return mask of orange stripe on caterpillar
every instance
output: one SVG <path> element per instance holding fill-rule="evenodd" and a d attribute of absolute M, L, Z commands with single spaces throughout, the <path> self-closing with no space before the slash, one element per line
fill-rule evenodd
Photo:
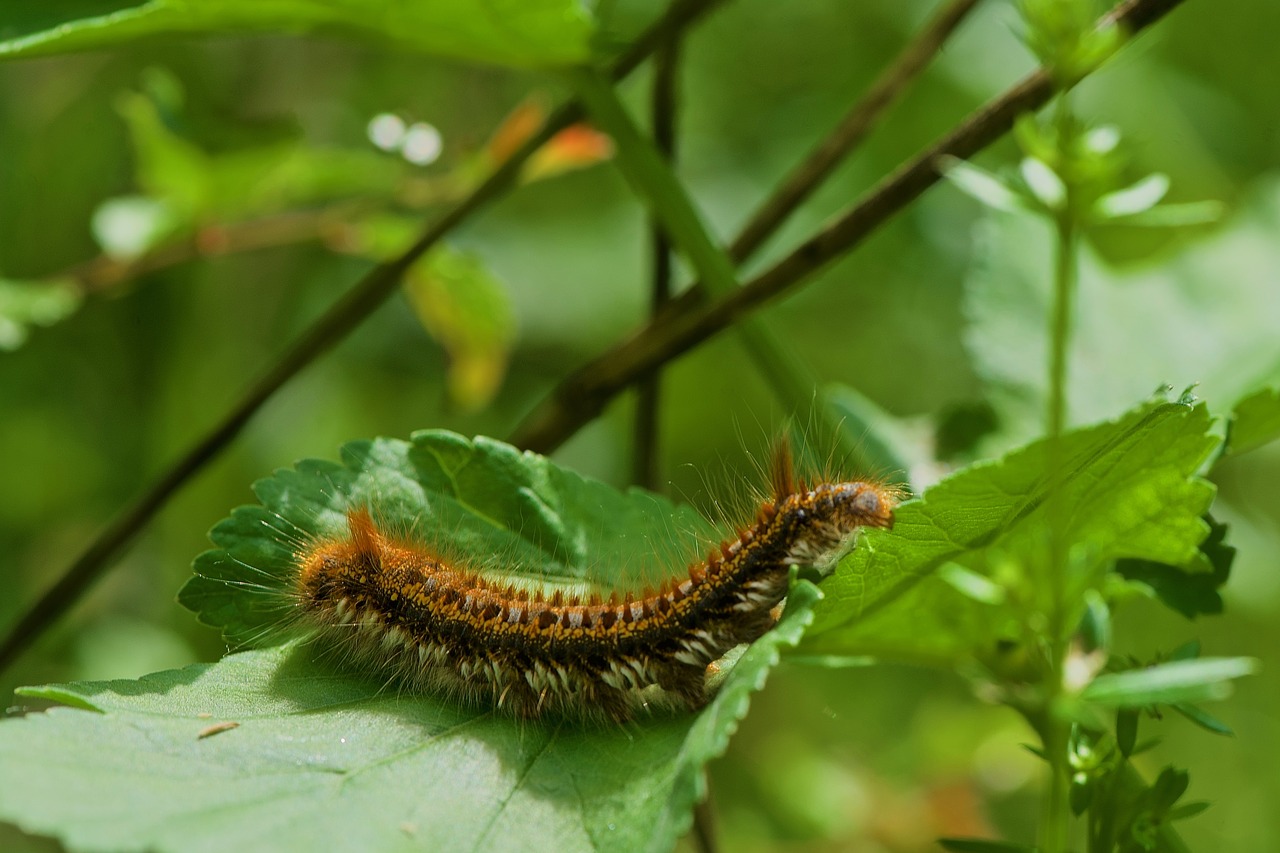
<path fill-rule="evenodd" d="M 574 597 L 557 592 L 551 597 L 491 580 L 419 546 L 382 533 L 366 508 L 347 512 L 348 536 L 313 543 L 298 554 L 297 603 L 334 655 L 374 667 L 410 689 L 444 693 L 465 701 L 491 705 L 522 718 L 549 715 L 624 721 L 646 706 L 694 709 L 706 703 L 706 668 L 736 646 L 756 640 L 774 625 L 776 606 L 786 597 L 791 565 L 829 563 L 861 526 L 891 527 L 895 490 L 868 482 L 837 482 L 777 495 L 760 506 L 755 523 L 690 567 L 687 572 L 639 595 Z M 789 470 L 774 477 L 774 489 L 796 488 Z"/>

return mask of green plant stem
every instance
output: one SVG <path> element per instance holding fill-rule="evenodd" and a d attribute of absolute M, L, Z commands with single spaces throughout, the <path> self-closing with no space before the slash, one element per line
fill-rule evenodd
<path fill-rule="evenodd" d="M 654 54 L 651 105 L 651 117 L 655 150 L 670 165 L 674 165 L 676 154 L 676 123 L 678 108 L 678 73 L 679 45 L 673 42 L 658 49 Z M 635 415 L 632 483 L 657 491 L 661 478 L 658 447 L 659 433 L 659 411 L 661 399 L 661 375 L 656 371 L 638 384 Z M 657 316 L 670 298 L 673 274 L 673 248 L 665 231 L 655 219 L 650 224 L 651 275 L 650 318 Z"/>
<path fill-rule="evenodd" d="M 1047 511 L 1049 527 L 1049 548 L 1047 574 L 1048 657 L 1043 743 L 1050 769 L 1050 779 L 1041 816 L 1040 846 L 1044 853 L 1063 853 L 1069 841 L 1069 780 L 1068 751 L 1069 723 L 1056 712 L 1063 689 L 1063 670 L 1068 649 L 1069 587 L 1068 520 L 1063 487 L 1066 474 L 1063 446 L 1067 415 L 1068 362 L 1074 291 L 1076 287 L 1080 225 L 1073 190 L 1073 178 L 1068 168 L 1059 170 L 1066 194 L 1054 219 L 1056 234 L 1052 308 L 1050 320 L 1049 391 L 1046 416 L 1048 439 L 1046 466 L 1050 488 Z M 1074 121 L 1067 92 L 1061 93 L 1057 107 L 1058 141 L 1062 162 L 1069 162 Z"/>

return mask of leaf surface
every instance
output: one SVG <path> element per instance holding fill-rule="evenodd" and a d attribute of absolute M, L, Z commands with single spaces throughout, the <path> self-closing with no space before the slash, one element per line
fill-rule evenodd
<path fill-rule="evenodd" d="M 130 4 L 68 4 L 60 18 L 44 13 L 23 16 L 42 27 L 0 41 L 0 59 L 37 56 L 124 45 L 147 36 L 257 32 L 309 33 L 334 31 L 392 44 L 408 50 L 518 66 L 559 66 L 586 60 L 593 24 L 583 5 L 575 0 L 153 0 Z"/>
<path fill-rule="evenodd" d="M 837 656 L 880 655 L 900 659 L 950 663 L 977 653 L 990 653 L 1016 618 L 1004 605 L 966 595 L 936 571 L 949 563 L 1003 585 L 1010 564 L 1033 570 L 1045 552 L 1046 443 L 1039 440 L 996 461 L 969 466 L 897 509 L 893 531 L 871 530 L 824 585 L 825 596 L 800 653 Z M 1067 537 L 1092 568 L 1123 557 L 1183 565 L 1195 560 L 1209 528 L 1201 518 L 1214 494 L 1213 486 L 1195 476 L 1196 469 L 1218 442 L 1209 433 L 1208 411 L 1180 403 L 1150 403 L 1115 421 L 1072 432 L 1063 438 L 1067 476 L 1064 501 L 1068 509 Z"/>
<path fill-rule="evenodd" d="M 55 835 L 72 850 L 253 851 L 529 850 L 534 851 L 669 850 L 689 827 L 692 804 L 704 793 L 703 765 L 721 753 L 780 652 L 798 641 L 820 592 L 800 581 L 777 628 L 744 651 L 711 703 L 697 715 L 647 719 L 622 727 L 586 728 L 565 723 L 517 722 L 484 710 L 462 708 L 431 697 L 399 695 L 378 680 L 342 674 L 314 662 L 306 647 L 294 644 L 234 654 L 217 663 L 152 674 L 140 680 L 57 685 L 24 689 L 21 694 L 68 705 L 0 723 L 0 816 L 30 832 Z"/>

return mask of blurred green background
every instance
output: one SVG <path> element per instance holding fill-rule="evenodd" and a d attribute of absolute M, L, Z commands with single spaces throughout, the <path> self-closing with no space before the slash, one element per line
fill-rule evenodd
<path fill-rule="evenodd" d="M 648 254 L 644 215 L 613 168 L 602 164 L 527 184 L 472 220 L 449 241 L 487 266 L 514 321 L 507 375 L 490 403 L 471 410 L 449 395 L 444 351 L 400 295 L 279 394 L 226 452 L 171 502 L 88 596 L 0 680 L 0 695 L 23 683 L 129 677 L 220 656 L 224 644 L 173 601 L 210 526 L 251 497 L 250 482 L 303 456 L 333 458 L 343 440 L 436 427 L 503 437 L 558 379 L 638 325 L 647 305 Z M 533 91 L 554 100 L 564 93 L 554 76 L 462 64 L 339 39 L 258 37 L 149 40 L 130 49 L 0 63 L 0 279 L 18 282 L 53 278 L 100 253 L 90 222 L 104 200 L 139 193 L 139 156 L 124 116 L 144 89 L 166 127 L 214 157 L 289 141 L 348 152 L 373 181 L 412 182 L 463 174 L 492 132 Z M 10 625 L 120 508 L 155 479 L 371 261 L 308 242 L 193 260 L 107 288 L 0 357 L 0 580 L 0 624 Z M 1233 212 L 1219 226 L 1174 232 L 1104 231 L 1092 247 L 1122 278 L 1173 263 L 1204 293 L 1228 292 L 1236 314 L 1203 307 L 1206 329 L 1186 346 L 1163 326 L 1167 304 L 1143 300 L 1113 331 L 1145 359 L 1109 361 L 1078 393 L 1106 400 L 1112 378 L 1141 389 L 1199 382 L 1212 409 L 1215 391 L 1280 377 L 1274 334 L 1280 336 L 1280 106 L 1275 97 L 1280 4 L 1251 0 L 1230 7 L 1190 0 L 1080 90 L 1080 112 L 1124 131 L 1137 174 L 1158 169 L 1174 178 L 1174 200 L 1223 199 Z M 894 666 L 837 671 L 781 666 L 711 776 L 725 850 L 930 850 L 935 836 L 998 833 L 1025 840 L 1033 833 L 1038 764 L 1018 744 L 1034 738 L 1009 710 L 982 703 L 959 675 Z M 734 0 L 693 31 L 683 50 L 679 170 L 719 236 L 731 238 L 755 203 L 836 121 L 932 10 L 934 3 Z M 949 409 L 998 396 L 976 355 L 987 333 L 965 304 L 983 250 L 1010 266 L 1050 262 L 1025 240 L 974 240 L 985 213 L 951 187 L 938 187 L 807 287 L 762 314 L 823 378 L 850 385 L 921 433 Z M 1143 601 L 1119 614 L 1120 650 L 1146 656 L 1198 635 L 1208 653 L 1257 655 L 1264 668 L 1214 711 L 1236 729 L 1236 738 L 1218 739 L 1177 718 L 1158 724 L 1163 746 L 1145 759 L 1148 774 L 1171 761 L 1192 771 L 1191 799 L 1212 799 L 1214 808 L 1182 826 L 1192 850 L 1268 850 L 1280 848 L 1280 712 L 1280 573 L 1280 449 L 1273 445 L 1222 466 L 1218 515 L 1231 522 L 1240 554 L 1226 594 L 1226 615 L 1191 623 Z M 664 374 L 661 451 L 666 492 L 701 506 L 757 477 L 757 460 L 785 419 L 735 340 L 722 335 L 671 366 Z M 1009 2 L 984 0 L 905 101 L 755 262 L 766 264 L 900 162 L 1032 67 Z M 626 395 L 555 455 L 560 462 L 617 485 L 628 482 L 633 400 Z M 438 161 L 419 167 L 370 144 L 368 123 L 383 112 L 436 127 L 444 144 Z M 38 2 L 0 10 L 0 38 L 31 30 L 55 14 Z M 646 14 L 639 3 L 603 9 L 624 33 Z M 987 166 L 1012 162 L 1017 154 L 1007 139 L 979 158 Z M 647 100 L 645 70 L 622 86 L 638 108 Z M 0 847 L 45 845 L 0 826 Z M 1175 305 L 1194 328 L 1202 309 Z"/>

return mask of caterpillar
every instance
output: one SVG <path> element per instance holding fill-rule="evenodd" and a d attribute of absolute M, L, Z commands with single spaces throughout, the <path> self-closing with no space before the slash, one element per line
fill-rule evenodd
<path fill-rule="evenodd" d="M 896 490 L 871 481 L 820 482 L 811 486 L 796 478 L 787 451 L 775 455 L 771 496 L 760 503 L 754 521 L 682 574 L 638 594 L 549 594 L 486 578 L 482 573 L 380 529 L 367 506 L 348 509 L 345 534 L 307 542 L 296 553 L 295 605 L 321 645 L 336 656 L 387 674 L 408 690 L 443 694 L 523 718 L 551 716 L 625 722 L 642 709 L 696 710 L 708 701 L 708 670 L 731 649 L 759 638 L 775 624 L 794 566 L 829 567 L 861 527 L 892 527 Z"/>

